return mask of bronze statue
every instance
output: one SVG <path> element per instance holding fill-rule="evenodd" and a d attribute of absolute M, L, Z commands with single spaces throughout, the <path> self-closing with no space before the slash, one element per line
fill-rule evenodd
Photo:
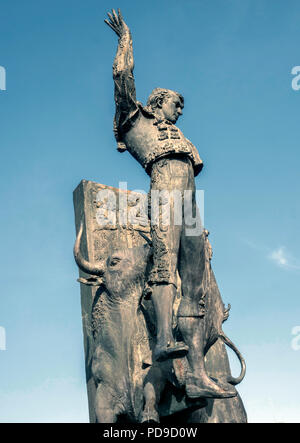
<path fill-rule="evenodd" d="M 215 405 L 207 405 L 204 399 L 191 400 L 187 395 L 191 377 L 198 378 L 197 367 L 192 367 L 192 371 L 185 358 L 169 359 L 163 362 L 154 362 L 152 356 L 154 336 L 151 326 L 151 308 L 144 306 L 141 300 L 148 265 L 152 247 L 151 242 L 133 248 L 115 249 L 103 262 L 90 262 L 83 257 L 80 248 L 84 224 L 81 222 L 74 248 L 74 256 L 79 268 L 91 277 L 78 279 L 86 285 L 95 285 L 101 287 L 101 311 L 96 323 L 96 327 L 91 365 L 92 376 L 95 383 L 94 407 L 97 423 L 115 423 L 121 415 L 134 422 L 160 422 L 161 415 L 167 415 L 186 410 L 195 415 L 195 409 L 199 409 L 201 420 L 208 422 L 218 422 L 221 416 L 227 421 L 242 420 L 244 411 L 239 398 L 224 398 L 223 403 Z M 224 350 L 219 346 L 213 354 L 213 365 L 218 377 L 226 384 L 236 385 L 243 379 L 245 372 L 245 364 L 239 352 L 222 331 L 222 324 L 228 317 L 228 311 L 225 311 L 209 265 L 210 255 L 206 230 L 201 235 L 199 255 L 204 258 L 207 288 L 206 314 L 204 319 L 205 331 L 205 342 L 207 350 L 220 338 L 235 351 L 242 365 L 241 375 L 237 378 L 233 378 L 224 364 Z"/>
<path fill-rule="evenodd" d="M 205 338 L 203 314 L 205 309 L 205 298 L 202 281 L 196 276 L 201 276 L 200 235 L 186 236 L 183 205 L 182 210 L 183 223 L 179 225 L 174 224 L 174 201 L 171 199 L 171 218 L 169 226 L 164 226 L 160 223 L 151 225 L 151 232 L 153 247 L 153 264 L 148 280 L 148 286 L 155 310 L 157 322 L 157 341 L 153 357 L 158 361 L 163 361 L 169 358 L 178 358 L 186 355 L 190 365 L 190 378 L 187 382 L 187 393 L 191 398 L 204 397 L 222 398 L 233 396 L 237 393 L 228 386 L 220 386 L 207 375 L 204 364 Z M 119 10 L 117 15 L 114 9 L 106 22 L 120 38 L 113 66 L 113 77 L 115 85 L 115 98 L 116 110 L 114 128 L 120 151 L 128 150 L 145 169 L 151 178 L 151 191 L 180 191 L 183 196 L 188 189 L 193 193 L 192 208 L 194 215 L 197 210 L 195 200 L 195 183 L 194 178 L 201 170 L 203 165 L 196 148 L 175 125 L 184 108 L 184 98 L 178 93 L 167 89 L 155 88 L 148 98 L 147 107 L 143 107 L 137 100 L 133 72 L 134 64 L 131 33 Z M 173 303 L 177 288 L 177 269 L 182 283 L 182 301 L 179 309 L 180 329 L 184 342 L 175 342 L 172 332 Z M 160 212 L 164 210 L 162 202 Z"/>
<path fill-rule="evenodd" d="M 225 308 L 211 267 L 212 249 L 208 239 L 209 233 L 202 225 L 196 202 L 195 176 L 201 172 L 203 164 L 196 148 L 175 125 L 184 108 L 184 99 L 180 93 L 167 89 L 155 88 L 150 95 L 146 107 L 137 101 L 133 73 L 134 64 L 131 33 L 120 12 L 111 11 L 106 22 L 120 38 L 113 66 L 116 110 L 114 121 L 114 132 L 120 152 L 128 151 L 144 168 L 151 180 L 148 203 L 149 211 L 142 222 L 134 222 L 129 218 L 123 223 L 129 207 L 137 205 L 135 193 L 84 180 L 79 185 L 74 192 L 74 202 L 77 237 L 74 248 L 74 256 L 80 271 L 81 295 L 87 387 L 91 422 L 107 423 L 124 422 L 155 422 L 174 423 L 175 417 L 182 423 L 194 423 L 247 422 L 246 412 L 235 386 L 245 377 L 245 362 L 240 352 L 223 332 L 221 324 L 228 319 L 230 306 Z M 225 345 L 229 346 L 236 354 L 241 364 L 241 373 L 237 378 L 232 377 Z M 106 218 L 108 194 L 113 194 L 113 215 L 108 224 L 98 221 L 99 209 Z M 125 201 L 126 209 L 120 204 Z"/>

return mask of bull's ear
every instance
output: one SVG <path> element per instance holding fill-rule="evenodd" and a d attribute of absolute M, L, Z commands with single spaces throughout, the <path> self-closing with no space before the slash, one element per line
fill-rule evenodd
<path fill-rule="evenodd" d="M 85 278 L 81 277 L 77 279 L 77 281 L 86 285 L 91 286 L 101 286 L 103 283 L 103 279 L 98 277 L 93 277 Z"/>

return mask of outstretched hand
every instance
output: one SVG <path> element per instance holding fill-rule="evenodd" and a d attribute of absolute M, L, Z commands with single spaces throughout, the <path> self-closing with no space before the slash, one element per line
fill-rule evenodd
<path fill-rule="evenodd" d="M 119 38 L 129 33 L 129 28 L 125 22 L 122 16 L 120 9 L 118 9 L 118 14 L 116 13 L 114 9 L 112 9 L 112 14 L 108 13 L 109 20 L 104 20 L 107 25 L 117 34 Z"/>

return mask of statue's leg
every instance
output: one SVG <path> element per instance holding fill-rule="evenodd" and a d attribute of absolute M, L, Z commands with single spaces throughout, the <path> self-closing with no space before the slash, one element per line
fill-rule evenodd
<path fill-rule="evenodd" d="M 161 393 L 165 386 L 166 380 L 159 366 L 152 366 L 147 375 L 144 382 L 144 406 L 142 415 L 141 422 L 160 422 L 159 415 L 157 407 L 160 400 Z"/>
<path fill-rule="evenodd" d="M 157 342 L 154 351 L 154 359 L 157 361 L 163 361 L 169 358 L 178 358 L 183 357 L 187 354 L 188 348 L 187 346 L 181 343 L 175 343 L 172 330 L 173 314 L 173 305 L 176 292 L 176 287 L 172 284 L 165 284 L 154 284 L 152 287 L 152 300 L 156 316 L 157 336 L 156 338 Z"/>
<path fill-rule="evenodd" d="M 118 414 L 119 412 L 116 399 L 116 395 L 112 395 L 111 389 L 100 383 L 96 391 L 95 400 L 95 410 L 98 423 L 116 423 Z"/>
<path fill-rule="evenodd" d="M 237 396 L 232 398 L 216 399 L 208 399 L 207 406 L 198 411 L 194 411 L 189 414 L 188 422 L 193 423 L 247 423 L 247 418 L 242 401 L 238 393 Z M 207 372 L 212 376 L 217 378 L 218 380 L 226 380 L 231 373 L 228 357 L 224 344 L 221 339 L 218 339 L 216 343 L 212 346 L 206 355 L 205 360 Z"/>
<path fill-rule="evenodd" d="M 205 321 L 203 318 L 191 317 L 178 317 L 178 326 L 185 342 L 189 347 L 187 358 L 189 365 L 189 369 L 186 376 L 186 393 L 191 398 L 228 398 L 236 395 L 236 390 L 229 385 L 225 389 L 213 381 L 207 374 L 204 361 L 205 337 L 206 333 L 205 328 Z"/>
<path fill-rule="evenodd" d="M 177 159 L 166 158 L 159 161 L 153 165 L 151 177 L 151 229 L 153 248 L 153 266 L 149 276 L 148 282 L 152 292 L 151 296 L 156 316 L 157 332 L 157 342 L 154 351 L 154 359 L 158 361 L 163 361 L 169 358 L 176 358 L 183 357 L 188 352 L 188 347 L 181 343 L 175 343 L 172 330 L 173 318 L 173 305 L 177 287 L 177 278 L 176 274 L 178 259 L 178 255 L 182 226 L 174 224 L 175 214 L 175 205 L 173 192 L 176 190 L 182 190 L 186 181 L 186 177 L 184 169 L 185 163 Z M 176 168 L 180 171 L 181 175 L 179 178 L 176 174 Z M 182 211 L 182 205 L 180 200 L 180 211 Z M 153 200 L 156 194 L 156 202 Z"/>
<path fill-rule="evenodd" d="M 196 235 L 190 235 L 191 231 L 184 226 L 182 232 L 179 265 L 179 273 L 181 278 L 182 288 L 182 300 L 178 312 L 178 326 L 184 341 L 189 347 L 187 358 L 189 365 L 189 369 L 186 379 L 186 391 L 188 396 L 192 398 L 224 398 L 236 396 L 236 390 L 229 386 L 225 389 L 213 381 L 208 375 L 205 368 L 204 357 L 210 341 L 213 342 L 211 334 L 217 332 L 213 330 L 213 318 L 215 313 L 207 312 L 207 309 L 212 309 L 209 305 L 209 300 L 205 300 L 205 292 L 209 283 L 207 282 L 208 274 L 207 264 L 209 260 L 207 256 L 206 241 L 205 233 L 196 231 Z M 194 181 L 191 177 L 190 186 L 193 192 L 193 200 L 192 205 L 195 218 L 197 209 L 194 194 Z"/>

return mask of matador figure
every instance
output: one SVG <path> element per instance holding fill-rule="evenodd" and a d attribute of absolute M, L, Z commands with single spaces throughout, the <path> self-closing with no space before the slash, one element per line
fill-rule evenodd
<path fill-rule="evenodd" d="M 205 353 L 203 315 L 204 305 L 203 282 L 199 280 L 205 258 L 199 254 L 200 244 L 206 234 L 187 235 L 184 221 L 186 217 L 182 197 L 182 224 L 174 223 L 175 203 L 171 197 L 170 224 L 166 225 L 151 223 L 151 230 L 153 249 L 153 263 L 148 279 L 147 286 L 150 290 L 156 318 L 157 336 L 153 356 L 158 361 L 186 356 L 190 367 L 186 382 L 186 393 L 192 398 L 202 397 L 221 398 L 236 396 L 236 391 L 230 386 L 221 385 L 208 376 L 205 369 L 204 358 Z M 113 10 L 106 22 L 119 37 L 118 47 L 113 66 L 113 76 L 115 87 L 115 98 L 116 110 L 114 124 L 114 129 L 119 151 L 128 151 L 144 168 L 151 179 L 151 191 L 180 191 L 182 196 L 189 190 L 192 196 L 192 213 L 197 214 L 195 196 L 195 178 L 202 169 L 203 165 L 196 148 L 175 125 L 184 108 L 184 98 L 178 93 L 167 89 L 157 88 L 153 90 L 148 99 L 147 106 L 143 107 L 136 99 L 136 92 L 133 72 L 134 64 L 131 33 L 119 10 L 118 14 Z M 181 280 L 182 299 L 178 312 L 181 326 L 180 331 L 183 341 L 175 342 L 172 327 L 173 305 L 177 289 L 177 272 Z M 163 200 L 160 204 L 160 210 L 163 211 Z"/>

